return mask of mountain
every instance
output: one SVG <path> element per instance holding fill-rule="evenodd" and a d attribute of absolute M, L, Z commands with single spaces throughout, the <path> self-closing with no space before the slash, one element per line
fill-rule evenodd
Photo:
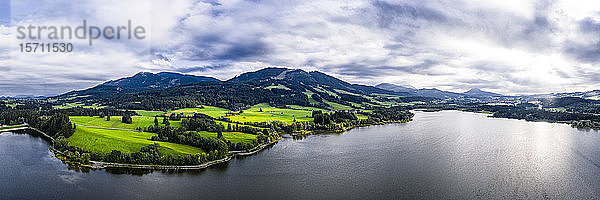
<path fill-rule="evenodd" d="M 17 95 L 15 96 L 0 96 L 0 100 L 15 99 L 44 99 L 48 97 L 43 96 L 24 95 Z"/>
<path fill-rule="evenodd" d="M 131 77 L 128 77 L 115 80 L 108 81 L 102 84 L 106 86 L 114 86 L 122 88 L 131 89 L 150 89 L 165 88 L 199 82 L 208 81 L 219 82 L 220 80 L 210 77 L 201 76 L 187 75 L 177 73 L 167 72 L 161 72 L 156 74 L 148 72 L 140 72 Z"/>
<path fill-rule="evenodd" d="M 382 83 L 375 86 L 375 87 L 386 90 L 397 92 L 413 92 L 417 89 L 410 85 L 397 85 L 389 83 Z"/>
<path fill-rule="evenodd" d="M 440 90 L 435 88 L 427 89 L 423 88 L 425 89 L 419 89 L 412 93 L 411 92 L 411 96 L 426 97 L 430 97 L 434 98 L 443 99 L 456 98 L 463 97 L 464 95 L 459 93 L 451 92 Z"/>
<path fill-rule="evenodd" d="M 161 72 L 156 74 L 148 72 L 139 72 L 133 76 L 122 78 L 115 80 L 108 81 L 102 84 L 83 90 L 77 91 L 73 91 L 57 96 L 58 97 L 71 96 L 76 95 L 80 96 L 87 95 L 107 95 L 123 93 L 130 93 L 148 90 L 169 88 L 177 86 L 191 84 L 201 82 L 220 82 L 220 80 L 211 77 L 188 75 L 170 72 Z"/>
<path fill-rule="evenodd" d="M 463 94 L 445 91 L 440 90 L 435 88 L 429 89 L 416 89 L 410 85 L 406 85 L 402 86 L 389 83 L 382 83 L 375 86 L 376 87 L 382 89 L 404 94 L 405 96 L 418 97 L 428 97 L 440 99 L 458 98 L 464 96 Z"/>
<path fill-rule="evenodd" d="M 276 68 L 265 68 L 257 71 L 244 73 L 229 80 L 226 82 L 239 83 L 248 83 L 259 86 L 265 87 L 279 85 L 298 90 L 301 92 L 308 91 L 312 91 L 316 93 L 320 92 L 320 90 L 324 90 L 335 93 L 340 92 L 334 90 L 341 90 L 352 93 L 359 94 L 370 94 L 374 93 L 385 94 L 394 94 L 394 92 L 370 86 L 355 84 L 351 84 L 334 77 L 321 72 L 315 71 L 307 72 L 300 69 Z"/>
<path fill-rule="evenodd" d="M 464 94 L 469 96 L 478 97 L 496 97 L 503 96 L 505 95 L 490 92 L 484 91 L 477 88 L 473 88 L 468 91 L 463 93 Z"/>
<path fill-rule="evenodd" d="M 600 90 L 591 90 L 593 91 L 579 92 L 561 93 L 553 93 L 548 96 L 551 96 L 556 98 L 567 97 L 579 97 L 584 99 L 599 100 L 600 100 Z"/>

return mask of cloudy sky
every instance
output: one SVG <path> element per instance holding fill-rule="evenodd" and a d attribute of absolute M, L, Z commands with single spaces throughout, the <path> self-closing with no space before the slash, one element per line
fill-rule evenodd
<path fill-rule="evenodd" d="M 0 0 L 0 96 L 23 95 L 53 95 L 76 89 L 84 89 L 111 79 L 132 75 L 140 71 L 169 71 L 208 76 L 226 80 L 240 73 L 275 66 L 322 71 L 352 83 L 372 85 L 384 82 L 413 85 L 418 88 L 436 88 L 459 92 L 475 87 L 499 93 L 512 94 L 581 91 L 600 89 L 600 1 L 585 0 L 543 1 L 516 0 L 488 1 L 445 0 L 441 1 L 389 1 L 361 0 L 345 1 L 315 0 L 310 1 L 264 0 L 149 1 L 145 3 L 116 0 L 51 0 Z M 136 26 L 142 26 L 147 30 L 145 40 L 117 40 L 99 39 L 90 46 L 87 40 L 48 40 L 43 38 L 37 42 L 70 42 L 75 46 L 72 53 L 30 53 L 20 52 L 19 44 L 32 41 L 17 39 L 16 27 L 30 25 L 81 26 L 83 22 L 101 27 L 126 25 L 129 19 Z"/>

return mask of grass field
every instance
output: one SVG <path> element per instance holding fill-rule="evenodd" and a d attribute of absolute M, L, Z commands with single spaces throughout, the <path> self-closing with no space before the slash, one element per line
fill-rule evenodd
<path fill-rule="evenodd" d="M 226 140 L 233 142 L 231 143 L 237 143 L 241 142 L 246 143 L 250 143 L 254 140 L 256 139 L 256 135 L 249 134 L 238 132 L 225 132 L 224 131 L 223 136 Z M 211 132 L 195 132 L 201 135 L 203 137 L 217 138 L 217 133 Z"/>
<path fill-rule="evenodd" d="M 193 108 L 185 108 L 171 111 L 171 113 L 182 113 L 186 114 L 201 113 L 208 115 L 215 118 L 216 118 L 227 115 L 225 114 L 231 111 L 230 110 L 222 108 L 211 106 L 202 106 L 205 108 L 200 108 L 200 105 L 199 107 Z"/>
<path fill-rule="evenodd" d="M 110 128 L 131 129 L 135 129 L 139 127 L 144 128 L 154 124 L 154 117 L 148 116 L 132 116 L 133 123 L 127 124 L 121 122 L 122 116 L 111 116 L 110 121 L 106 121 L 106 117 L 104 118 L 100 118 L 96 116 L 92 117 L 86 116 L 70 116 L 71 123 L 74 123 L 89 126 Z M 170 125 L 174 127 L 178 127 L 182 125 L 180 121 L 170 121 Z M 160 124 L 162 124 L 162 118 L 158 118 Z"/>
<path fill-rule="evenodd" d="M 306 94 L 309 100 L 309 103 L 313 105 L 316 104 L 320 103 L 319 102 L 313 99 L 312 96 L 312 95 L 316 93 L 313 92 L 308 90 L 302 93 Z"/>
<path fill-rule="evenodd" d="M 152 117 L 153 117 L 157 115 L 164 115 L 165 113 L 166 112 L 158 111 L 153 111 L 137 110 L 133 110 L 138 114 L 143 116 Z"/>
<path fill-rule="evenodd" d="M 67 139 L 72 145 L 86 149 L 93 152 L 109 153 L 113 150 L 118 150 L 122 152 L 129 153 L 138 152 L 140 148 L 155 143 L 160 144 L 160 150 L 165 155 L 171 154 L 176 155 L 194 154 L 203 152 L 202 149 L 185 145 L 150 140 L 151 137 L 157 135 L 153 133 L 141 132 L 101 129 L 78 126 L 75 133 Z"/>
<path fill-rule="evenodd" d="M 352 110 L 353 108 L 349 106 L 344 105 L 333 102 L 328 101 L 323 99 L 323 102 L 327 104 L 332 107 L 333 110 Z"/>
<path fill-rule="evenodd" d="M 328 110 L 319 108 L 311 107 L 302 106 L 296 105 L 288 105 L 289 108 L 296 110 L 303 110 L 312 112 L 313 111 L 317 111 L 328 112 Z"/>
<path fill-rule="evenodd" d="M 277 85 L 273 85 L 265 87 L 264 89 L 279 89 L 288 90 L 292 90 L 283 85 L 279 84 Z"/>
<path fill-rule="evenodd" d="M 276 108 L 271 106 L 268 104 L 264 103 L 262 104 L 258 104 L 253 106 L 249 109 L 245 110 L 242 114 L 233 116 L 226 117 L 236 122 L 255 122 L 278 121 L 282 121 L 288 123 L 292 123 L 294 120 L 299 121 L 312 121 L 313 119 L 309 117 L 313 114 L 309 111 L 303 110 L 299 110 Z"/>

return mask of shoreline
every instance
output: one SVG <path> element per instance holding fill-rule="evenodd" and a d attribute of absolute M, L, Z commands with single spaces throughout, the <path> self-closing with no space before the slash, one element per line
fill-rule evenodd
<path fill-rule="evenodd" d="M 332 134 L 330 133 L 340 134 L 351 130 L 357 128 L 372 126 L 383 125 L 390 124 L 394 124 L 407 123 L 413 121 L 411 118 L 410 120 L 406 121 L 386 121 L 378 123 L 361 125 L 354 125 L 343 129 L 331 130 L 325 130 L 307 131 L 303 131 L 297 132 L 300 134 L 290 133 L 291 136 L 298 137 L 320 134 Z"/>
<path fill-rule="evenodd" d="M 91 169 L 98 170 L 109 168 L 119 168 L 136 169 L 159 170 L 193 170 L 204 169 L 214 165 L 228 162 L 237 156 L 246 156 L 255 154 L 260 152 L 266 148 L 275 144 L 282 139 L 280 139 L 267 144 L 263 144 L 256 147 L 247 151 L 230 151 L 226 157 L 222 159 L 212 161 L 198 165 L 180 165 L 182 166 L 174 165 L 153 165 L 131 164 L 113 163 L 97 161 L 89 161 L 93 164 L 89 165 L 81 164 L 78 166 Z"/>
<path fill-rule="evenodd" d="M 220 159 L 197 165 L 155 165 L 133 164 L 114 163 L 98 161 L 90 161 L 91 164 L 72 163 L 72 162 L 60 159 L 56 154 L 64 155 L 64 153 L 52 147 L 54 140 L 51 138 L 49 150 L 60 160 L 64 163 L 68 165 L 74 164 L 80 167 L 94 170 L 98 170 L 110 168 L 138 169 L 153 170 L 195 170 L 204 169 L 214 165 L 228 162 L 237 156 L 249 156 L 260 152 L 267 147 L 272 146 L 284 138 L 281 138 L 268 144 L 263 144 L 249 150 L 239 151 L 229 151 L 225 158 Z M 306 136 L 315 134 L 330 133 L 342 133 L 356 128 L 376 125 L 380 125 L 400 123 L 406 123 L 412 121 L 412 119 L 407 121 L 386 121 L 378 123 L 361 125 L 356 125 L 342 129 L 337 130 L 320 132 L 321 131 L 310 131 L 302 132 L 307 134 L 296 135 L 292 133 L 291 136 Z M 49 137 L 44 133 L 27 125 L 25 129 L 31 129 L 40 133 L 43 133 L 43 135 Z"/>

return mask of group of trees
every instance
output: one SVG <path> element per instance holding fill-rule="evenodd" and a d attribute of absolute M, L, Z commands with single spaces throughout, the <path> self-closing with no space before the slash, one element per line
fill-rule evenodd
<path fill-rule="evenodd" d="M 324 113 L 321 111 L 313 111 L 312 114 L 313 120 L 314 118 L 314 123 L 322 125 L 345 122 L 350 121 L 354 121 L 358 119 L 353 113 L 346 111 L 337 111 L 330 113 Z"/>
<path fill-rule="evenodd" d="M 367 115 L 369 117 L 368 119 L 375 123 L 388 121 L 392 121 L 407 122 L 411 120 L 414 115 L 415 114 L 409 111 L 404 107 L 400 106 L 394 106 L 396 107 L 385 108 L 381 108 L 375 109 L 370 112 L 364 112 L 363 114 Z"/>
<path fill-rule="evenodd" d="M 41 123 L 37 128 L 54 138 L 56 138 L 60 136 L 63 136 L 67 138 L 71 136 L 72 136 L 75 131 L 76 126 L 70 122 L 68 115 L 59 113 L 54 115 L 41 118 L 43 119 Z"/>
<path fill-rule="evenodd" d="M 70 137 L 74 133 L 75 129 L 75 125 L 71 123 L 67 114 L 61 113 L 56 113 L 52 115 L 48 116 L 44 116 L 40 115 L 40 111 L 30 110 L 8 110 L 0 112 L 0 124 L 9 124 L 7 125 L 27 123 L 30 126 L 38 129 L 46 133 L 50 136 L 56 138 L 59 136 Z"/>
<path fill-rule="evenodd" d="M 225 131 L 225 127 L 221 124 L 213 120 L 204 118 L 191 118 L 187 119 L 183 119 L 181 123 L 181 125 L 185 130 L 192 131 L 200 131 L 217 132 L 221 132 Z"/>
<path fill-rule="evenodd" d="M 571 126 L 575 128 L 579 128 L 596 129 L 600 129 L 600 121 L 585 120 L 581 120 L 579 121 L 575 121 L 571 123 Z"/>
<path fill-rule="evenodd" d="M 134 121 L 133 120 L 130 114 L 126 113 L 122 116 L 122 123 L 130 124 Z"/>
<path fill-rule="evenodd" d="M 493 117 L 504 118 L 519 119 L 523 119 L 529 121 L 550 121 L 554 122 L 563 121 L 589 120 L 600 121 L 600 116 L 598 115 L 583 113 L 561 112 L 555 112 L 537 109 L 526 109 L 514 107 L 510 108 L 498 110 L 492 115 Z"/>
<path fill-rule="evenodd" d="M 219 139 L 208 138 L 202 137 L 196 132 L 186 131 L 184 127 L 175 128 L 168 126 L 148 126 L 145 131 L 157 133 L 157 136 L 153 136 L 150 140 L 162 141 L 187 145 L 200 148 L 208 152 L 214 157 L 220 158 L 226 155 L 228 151 L 228 145 L 223 141 Z"/>

